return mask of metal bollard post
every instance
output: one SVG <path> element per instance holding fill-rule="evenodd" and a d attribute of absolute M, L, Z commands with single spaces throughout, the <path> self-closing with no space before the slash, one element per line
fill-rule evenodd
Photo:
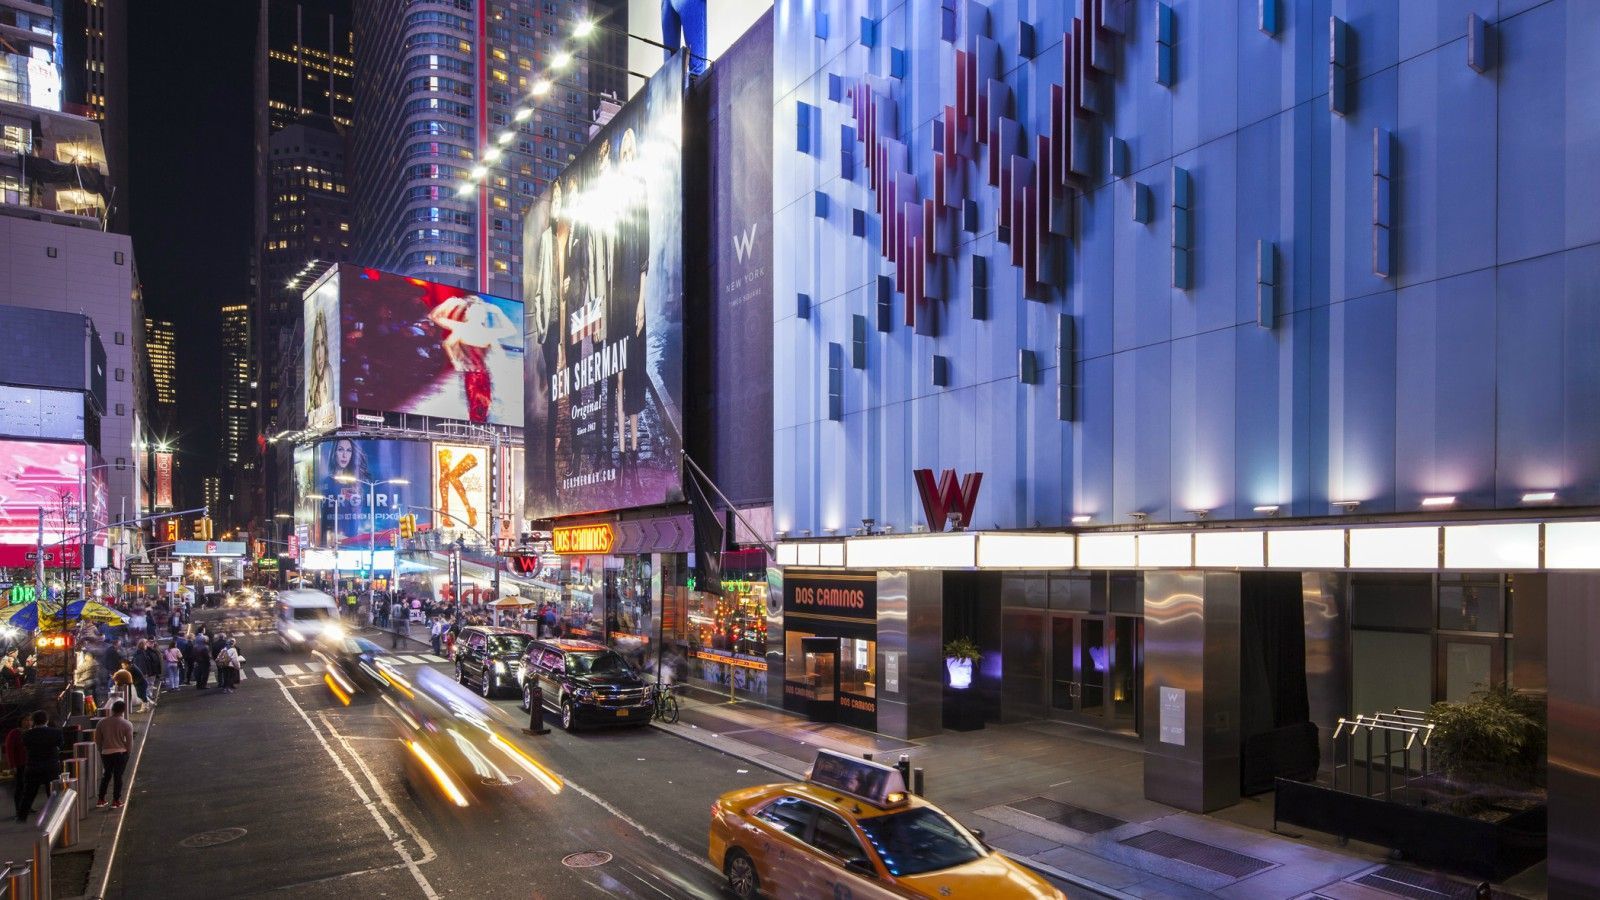
<path fill-rule="evenodd" d="M 901 773 L 903 783 L 909 791 L 912 782 L 910 760 L 908 754 L 900 754 L 900 755 L 894 767 Z"/>
<path fill-rule="evenodd" d="M 85 795 L 98 784 L 100 771 L 100 759 L 93 741 L 79 741 L 73 745 L 73 755 L 84 760 L 84 768 L 81 783 L 85 788 Z M 89 806 L 86 799 L 84 808 L 87 812 Z"/>
<path fill-rule="evenodd" d="M 524 733 L 532 735 L 541 735 L 548 734 L 549 730 L 544 721 L 544 712 L 542 694 L 542 688 L 535 679 L 529 687 L 531 696 L 529 725 L 524 729 Z"/>
<path fill-rule="evenodd" d="M 61 847 L 71 847 L 77 843 L 81 816 L 79 799 L 84 795 L 77 790 L 79 782 L 76 778 L 70 775 L 64 775 L 58 781 L 61 791 L 74 791 L 73 799 L 64 817 L 64 823 L 61 834 Z"/>
<path fill-rule="evenodd" d="M 918 767 L 913 770 L 912 793 L 918 796 L 925 796 L 924 783 L 924 768 Z"/>
<path fill-rule="evenodd" d="M 13 861 L 6 861 L 5 866 L 5 872 L 4 885 L 6 889 L 5 896 L 11 900 L 23 900 L 31 896 L 32 878 L 32 871 L 30 866 L 25 864 L 19 865 Z"/>
<path fill-rule="evenodd" d="M 862 758 L 867 761 L 874 761 L 874 754 L 871 752 L 863 752 Z"/>
<path fill-rule="evenodd" d="M 65 770 L 66 776 L 72 778 L 79 786 L 87 783 L 86 775 L 89 764 L 87 760 L 81 757 L 75 756 L 65 761 Z M 80 818 L 87 816 L 89 812 L 88 795 L 87 790 L 80 790 L 78 794 L 77 813 Z"/>

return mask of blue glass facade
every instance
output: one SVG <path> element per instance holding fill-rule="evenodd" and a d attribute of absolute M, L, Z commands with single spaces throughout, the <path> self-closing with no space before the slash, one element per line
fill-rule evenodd
<path fill-rule="evenodd" d="M 1026 2 L 799 0 L 778 4 L 775 22 L 774 527 L 791 535 L 850 529 L 866 517 L 904 532 L 921 521 L 912 468 L 986 473 L 972 525 L 983 530 L 1065 526 L 1083 514 L 1095 525 L 1172 521 L 1253 518 L 1255 506 L 1278 506 L 1283 516 L 1327 516 L 1334 501 L 1359 500 L 1361 513 L 1416 512 L 1424 496 L 1453 495 L 1460 510 L 1516 509 L 1525 492 L 1556 491 L 1559 506 L 1600 505 L 1600 105 L 1600 57 L 1587 46 L 1600 23 L 1600 6 L 1574 0 L 1538 2 Z M 928 218 L 908 226 L 905 201 L 935 200 Z M 973 114 L 962 113 L 963 81 L 980 92 Z M 1083 50 L 1062 41 L 1079 18 Z M 1000 202 L 1020 190 L 1015 222 Z M 1055 122 L 1065 92 L 1070 126 Z M 922 226 L 924 244 L 899 249 Z M 1044 264 L 1011 247 L 1021 240 Z"/>

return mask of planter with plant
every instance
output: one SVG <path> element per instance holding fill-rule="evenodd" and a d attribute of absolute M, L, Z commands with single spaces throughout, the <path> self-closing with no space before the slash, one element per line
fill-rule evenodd
<path fill-rule="evenodd" d="M 971 685 L 973 668 L 982 659 L 982 654 L 975 642 L 969 638 L 961 637 L 948 642 L 944 646 L 945 662 L 952 689 L 967 690 Z"/>
<path fill-rule="evenodd" d="M 1480 693 L 1467 703 L 1435 703 L 1427 720 L 1435 726 L 1427 747 L 1436 775 L 1421 786 L 1430 799 L 1452 813 L 1491 821 L 1502 819 L 1543 802 L 1547 723 L 1545 701 L 1540 697 L 1500 686 Z"/>

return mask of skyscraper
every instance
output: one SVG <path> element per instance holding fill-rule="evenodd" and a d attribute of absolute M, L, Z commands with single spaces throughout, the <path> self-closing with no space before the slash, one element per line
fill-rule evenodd
<path fill-rule="evenodd" d="M 507 296 L 517 296 L 520 276 L 520 244 L 514 232 L 526 208 L 588 138 L 589 125 L 598 101 L 596 72 L 604 69 L 606 85 L 622 83 L 605 59 L 620 58 L 611 46 L 595 63 L 562 57 L 563 43 L 598 11 L 590 0 L 483 0 L 420 10 L 396 0 L 354 0 L 355 43 L 358 47 L 353 164 L 358 262 L 384 269 Z M 487 169 L 481 187 L 466 195 L 457 191 L 465 176 L 480 164 Z M 558 62 L 563 63 L 556 79 L 544 74 Z"/>
<path fill-rule="evenodd" d="M 177 404 L 176 375 L 176 332 L 173 322 L 148 318 L 144 319 L 146 349 L 151 379 L 151 395 L 152 429 L 159 438 L 171 436 L 175 431 Z"/>
<path fill-rule="evenodd" d="M 109 169 L 108 225 L 113 231 L 129 233 L 128 148 L 129 135 L 128 60 L 128 0 L 60 0 L 63 76 L 63 108 L 101 123 Z"/>
<path fill-rule="evenodd" d="M 299 276 L 325 263 L 348 260 L 352 242 L 346 147 L 353 114 L 353 52 L 351 44 L 350 0 L 259 0 L 256 70 L 255 242 L 253 259 L 253 367 L 257 380 L 252 434 L 267 437 L 294 426 L 284 418 L 285 381 L 299 384 L 281 361 L 299 362 L 289 351 L 298 347 L 301 310 Z M 238 490 L 252 494 L 256 511 L 276 505 L 273 487 L 279 462 L 270 452 L 257 462 L 257 483 Z"/>
<path fill-rule="evenodd" d="M 225 467 L 224 489 L 230 500 L 253 496 L 259 471 L 259 461 L 253 439 L 257 384 L 253 368 L 250 307 L 247 303 L 222 306 L 222 341 L 224 356 L 224 378 L 220 436 L 222 462 Z M 233 518 L 224 520 L 232 526 L 244 521 L 253 511 L 249 503 L 230 505 L 228 511 Z"/>

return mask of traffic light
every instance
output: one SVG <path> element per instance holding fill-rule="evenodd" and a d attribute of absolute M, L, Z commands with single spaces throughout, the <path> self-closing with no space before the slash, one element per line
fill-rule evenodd
<path fill-rule="evenodd" d="M 206 528 L 207 520 L 203 518 L 194 520 L 193 527 L 193 539 L 203 541 L 207 539 L 207 530 Z"/>
<path fill-rule="evenodd" d="M 407 539 L 414 538 L 416 531 L 416 518 L 415 514 L 403 514 L 399 520 L 399 532 L 401 537 Z"/>
<path fill-rule="evenodd" d="M 209 541 L 213 539 L 213 520 L 208 516 L 202 517 L 203 529 L 203 540 Z"/>

